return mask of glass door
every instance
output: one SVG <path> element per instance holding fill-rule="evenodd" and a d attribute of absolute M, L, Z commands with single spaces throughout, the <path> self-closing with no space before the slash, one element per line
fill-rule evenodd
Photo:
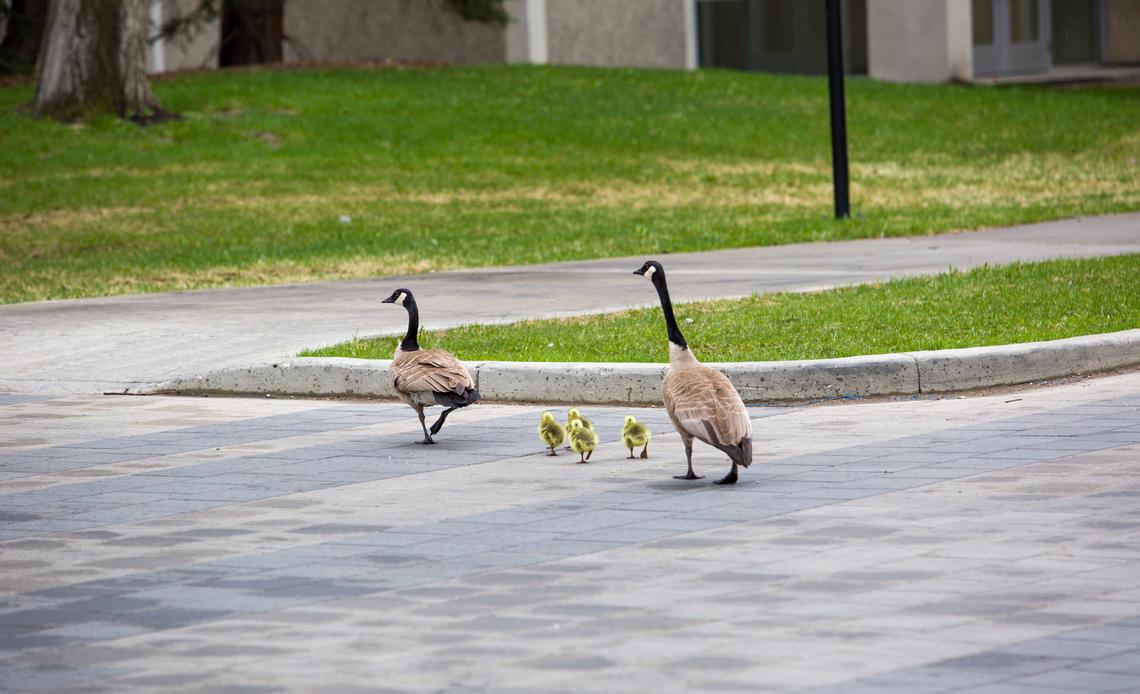
<path fill-rule="evenodd" d="M 1046 37 L 1046 21 L 1048 14 L 1048 0 L 1006 0 L 1009 42 L 1007 72 L 1016 73 L 1046 71 L 1049 67 L 1049 58 Z"/>
<path fill-rule="evenodd" d="M 974 71 L 977 76 L 1046 71 L 1050 65 L 1048 48 L 1049 18 L 1049 0 L 972 0 L 973 43 L 974 49 Z"/>

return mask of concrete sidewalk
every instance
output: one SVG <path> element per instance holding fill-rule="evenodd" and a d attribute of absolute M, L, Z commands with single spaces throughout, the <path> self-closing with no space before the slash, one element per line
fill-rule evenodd
<path fill-rule="evenodd" d="M 481 405 L 454 414 L 432 447 L 417 446 L 419 423 L 405 405 L 262 399 L 0 395 L 0 691 L 94 692 L 219 691 L 816 692 L 820 694 L 1004 694 L 1140 691 L 1140 471 L 1140 373 L 1009 395 L 798 408 L 753 408 L 756 460 L 733 488 L 711 484 L 727 467 L 722 454 L 698 444 L 693 462 L 703 481 L 679 481 L 684 452 L 662 409 L 588 409 L 604 441 L 588 465 L 546 456 L 534 430 L 541 408 Z M 616 436 L 625 413 L 634 412 L 656 432 L 648 460 L 628 459 Z"/>
<path fill-rule="evenodd" d="M 398 285 L 415 289 L 427 330 L 471 322 L 501 322 L 539 316 L 569 315 L 656 304 L 655 294 L 630 273 L 646 258 L 641 255 L 629 258 L 300 285 L 144 295 L 101 299 L 45 302 L 0 306 L 0 391 L 58 393 L 118 390 L 222 368 L 262 364 L 291 356 L 301 348 L 326 345 L 351 338 L 403 332 L 405 313 L 378 303 Z M 669 269 L 675 301 L 746 296 L 756 292 L 803 291 L 992 264 L 1140 252 L 1140 214 L 1135 213 L 957 234 L 795 245 L 669 255 L 661 258 Z"/>

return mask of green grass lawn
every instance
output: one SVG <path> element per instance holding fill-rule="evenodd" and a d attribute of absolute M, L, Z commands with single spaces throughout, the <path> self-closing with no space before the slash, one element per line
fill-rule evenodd
<path fill-rule="evenodd" d="M 989 88 L 888 84 L 853 77 L 848 84 L 854 220 L 832 221 L 826 90 L 824 78 L 740 73 L 512 66 L 423 69 L 208 72 L 155 82 L 163 106 L 184 114 L 184 120 L 144 129 L 106 117 L 79 126 L 33 121 L 14 110 L 33 96 L 29 85 L 0 89 L 0 302 L 190 288 L 383 275 L 440 269 L 942 231 L 1034 221 L 1066 216 L 1140 209 L 1140 88 Z"/>
<path fill-rule="evenodd" d="M 790 293 L 756 296 L 747 299 L 687 303 L 675 307 L 680 327 L 695 354 L 703 361 L 755 361 L 830 358 L 857 355 L 1015 343 L 1140 328 L 1140 254 L 1114 257 L 1011 265 L 804 294 Z M 666 331 L 660 307 L 559 320 L 535 320 L 496 326 L 469 326 L 443 331 L 421 333 L 421 346 L 446 348 L 465 360 L 668 362 Z M 306 351 L 301 355 L 391 359 L 398 337 L 350 342 L 324 349 Z M 649 301 L 657 296 L 646 282 L 639 285 Z"/>

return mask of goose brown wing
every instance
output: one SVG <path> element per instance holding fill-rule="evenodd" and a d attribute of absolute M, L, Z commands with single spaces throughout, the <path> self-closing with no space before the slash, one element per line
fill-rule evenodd
<path fill-rule="evenodd" d="M 700 366 L 680 369 L 670 369 L 663 382 L 663 399 L 667 410 L 676 425 L 685 432 L 707 443 L 717 443 L 723 446 L 736 446 L 743 440 L 752 436 L 751 422 L 741 398 L 729 380 L 721 372 L 709 367 Z M 714 434 L 717 440 L 709 442 L 710 434 Z"/>
<path fill-rule="evenodd" d="M 467 389 L 472 389 L 476 386 L 468 371 L 455 356 L 444 350 L 422 350 L 402 354 L 393 363 L 391 369 L 392 382 L 396 389 L 403 392 L 423 392 L 442 393 L 453 392 L 461 394 Z"/>

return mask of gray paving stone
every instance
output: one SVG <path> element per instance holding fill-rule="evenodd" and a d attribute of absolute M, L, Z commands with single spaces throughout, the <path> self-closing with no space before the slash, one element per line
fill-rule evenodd
<path fill-rule="evenodd" d="M 951 667 L 928 666 L 911 670 L 902 670 L 875 676 L 864 680 L 875 685 L 899 685 L 910 687 L 911 691 L 932 692 L 947 692 L 963 689 L 967 687 L 991 684 L 1009 676 L 1004 673 L 969 671 Z"/>
<path fill-rule="evenodd" d="M 539 454 L 533 431 L 537 409 L 481 422 L 475 407 L 466 423 L 444 430 L 455 438 L 433 450 L 411 445 L 406 434 L 321 442 L 290 458 L 242 452 L 184 466 L 200 474 L 177 476 L 141 465 L 116 477 L 82 478 L 38 492 L 7 494 L 24 502 L 1 509 L 59 520 L 102 512 L 101 528 L 52 532 L 0 550 L 20 553 L 0 580 L 18 577 L 17 604 L 0 610 L 0 641 L 15 641 L 15 663 L 47 656 L 90 658 L 126 634 L 149 654 L 145 660 L 121 653 L 100 662 L 132 662 L 140 675 L 177 675 L 190 667 L 174 655 L 188 652 L 219 665 L 234 657 L 278 659 L 278 652 L 249 653 L 243 634 L 265 634 L 283 654 L 313 648 L 347 672 L 390 654 L 404 678 L 426 657 L 437 666 L 399 682 L 439 685 L 478 662 L 526 682 L 572 681 L 585 687 L 673 670 L 695 673 L 727 668 L 747 684 L 761 672 L 740 634 L 757 634 L 780 653 L 785 673 L 812 671 L 796 659 L 813 653 L 827 669 L 868 656 L 894 667 L 876 678 L 836 686 L 877 691 L 948 691 L 950 687 L 1014 686 L 999 680 L 1088 667 L 1096 675 L 1129 666 L 1131 626 L 1121 622 L 1071 631 L 1072 620 L 1103 620 L 1095 613 L 1127 599 L 1140 515 L 1128 516 L 1137 486 L 1102 432 L 1057 404 L 1037 399 L 1054 410 L 1052 416 L 947 428 L 941 413 L 933 432 L 810 454 L 818 439 L 772 417 L 756 424 L 760 436 L 802 441 L 796 454 L 757 463 L 728 490 L 709 484 L 728 467 L 704 450 L 696 463 L 710 478 L 695 484 L 667 479 L 678 470 L 653 462 L 544 469 L 545 479 L 536 482 L 530 460 L 505 462 L 504 457 Z M 337 412 L 368 412 L 371 406 L 323 406 L 310 417 L 283 417 L 275 426 L 206 427 L 188 434 L 125 436 L 129 451 L 164 455 L 205 440 L 260 441 L 337 430 Z M 973 442 L 999 438 L 1016 452 L 1055 442 L 1054 458 L 1098 450 L 1096 471 L 1080 462 L 1038 463 L 1032 458 L 983 459 Z M 869 410 L 826 408 L 780 414 L 808 422 L 848 425 Z M 606 667 L 543 667 L 535 664 L 539 652 L 568 657 L 611 655 Z M 874 404 L 918 421 L 955 403 Z M 874 472 L 875 459 L 922 460 L 903 474 Z M 37 461 L 67 466 L 83 447 L 57 447 Z M 988 651 L 961 658 L 961 643 L 1000 637 Z M 123 682 L 86 668 L 73 686 Z M 54 566 L 66 585 L 27 591 Z M 994 433 L 1071 426 L 1064 437 Z M 490 640 L 505 640 L 501 658 L 477 659 Z M 116 495 L 123 506 L 84 507 L 94 495 Z M 1024 642 L 1024 634 L 1068 631 L 1065 637 Z M 622 411 L 607 410 L 595 420 L 617 428 Z M 1048 502 L 1049 513 L 1027 512 L 1024 499 Z M 918 629 L 922 637 L 900 649 L 902 629 Z M 656 450 L 677 450 L 676 438 L 662 433 Z M 220 680 L 207 673 L 193 688 L 219 688 Z M 641 417 L 668 433 L 662 411 Z M 518 442 L 490 450 L 487 441 L 513 438 Z M 223 403 L 178 402 L 180 406 L 223 407 Z M 392 417 L 406 420 L 410 412 L 396 406 Z M 472 651 L 442 653 L 459 642 Z M 377 423 L 362 415 L 354 425 Z"/>
<path fill-rule="evenodd" d="M 1050 687 L 1046 689 L 1033 685 L 1022 685 L 1007 683 L 997 683 L 975 687 L 966 688 L 960 691 L 970 694 L 1086 694 L 1087 690 L 1083 689 L 1061 688 Z"/>
<path fill-rule="evenodd" d="M 1079 665 L 1078 669 L 1131 675 L 1140 678 L 1140 648 L 1130 651 L 1092 660 Z"/>
<path fill-rule="evenodd" d="M 1060 659 L 1051 657 L 997 652 L 988 652 L 942 661 L 936 664 L 935 667 L 959 669 L 971 671 L 1015 675 L 1023 675 L 1076 666 L 1081 661 Z"/>
<path fill-rule="evenodd" d="M 1068 688 L 1086 692 L 1135 692 L 1140 684 L 1140 677 L 1135 676 L 1095 672 L 1081 670 L 1065 669 L 1031 675 L 1010 680 L 1010 684 L 1037 687 L 1048 692 L 1052 688 Z"/>
<path fill-rule="evenodd" d="M 1140 627 L 1112 625 L 1102 625 L 1060 634 L 1056 638 L 1066 640 L 1091 641 L 1136 646 L 1140 646 Z"/>

